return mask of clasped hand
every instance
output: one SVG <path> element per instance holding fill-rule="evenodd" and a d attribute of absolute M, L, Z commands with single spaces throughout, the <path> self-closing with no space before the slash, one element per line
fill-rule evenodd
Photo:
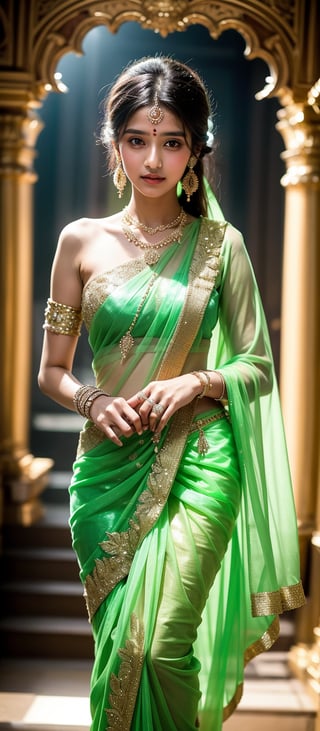
<path fill-rule="evenodd" d="M 192 374 L 186 374 L 167 380 L 150 382 L 143 390 L 139 391 L 127 400 L 122 397 L 101 396 L 94 401 L 91 408 L 90 417 L 97 427 L 105 433 L 106 437 L 119 446 L 122 446 L 120 436 L 129 437 L 135 432 L 141 435 L 147 429 L 157 433 L 161 432 L 175 412 L 193 400 L 198 392 L 199 385 Z"/>

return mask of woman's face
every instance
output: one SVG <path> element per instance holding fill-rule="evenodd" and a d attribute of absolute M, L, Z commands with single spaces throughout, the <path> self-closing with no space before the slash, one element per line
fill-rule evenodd
<path fill-rule="evenodd" d="M 148 117 L 149 107 L 142 107 L 131 116 L 120 138 L 119 149 L 124 169 L 133 187 L 145 196 L 156 198 L 176 189 L 176 185 L 183 175 L 191 154 L 190 146 L 192 138 L 184 130 L 180 119 L 166 108 L 162 106 L 163 120 L 157 124 L 152 123 Z"/>

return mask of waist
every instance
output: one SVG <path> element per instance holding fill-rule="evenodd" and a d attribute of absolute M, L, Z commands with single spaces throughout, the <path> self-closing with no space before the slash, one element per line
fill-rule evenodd
<path fill-rule="evenodd" d="M 222 408 L 220 403 L 217 410 L 210 409 L 202 412 L 194 416 L 192 423 L 189 430 L 189 433 L 195 432 L 212 423 L 220 420 L 224 418 L 228 418 L 225 410 Z"/>
<path fill-rule="evenodd" d="M 135 343 L 130 352 L 128 359 L 121 363 L 119 345 L 101 349 L 94 359 L 93 365 L 96 381 L 98 387 L 113 395 L 120 395 L 127 399 L 134 393 L 144 387 L 148 381 L 155 380 L 159 366 L 165 354 L 157 355 L 158 340 L 154 338 L 147 342 L 136 339 Z M 203 338 L 196 346 L 195 350 L 188 354 L 182 373 L 186 373 L 201 369 L 206 369 L 207 357 L 210 341 Z M 133 358 L 133 366 L 129 367 Z M 205 408 L 210 408 L 207 403 Z M 213 400 L 209 399 L 210 404 Z"/>
<path fill-rule="evenodd" d="M 206 412 L 221 411 L 221 402 L 214 399 L 207 397 L 202 398 L 204 399 L 196 399 L 194 414 L 195 416 L 200 415 Z"/>

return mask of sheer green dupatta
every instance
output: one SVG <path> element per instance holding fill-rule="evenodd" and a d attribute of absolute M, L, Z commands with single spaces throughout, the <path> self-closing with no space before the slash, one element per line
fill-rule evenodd
<path fill-rule="evenodd" d="M 241 697 L 244 665 L 257 654 L 271 647 L 279 632 L 278 615 L 286 610 L 301 606 L 305 600 L 300 580 L 299 559 L 296 518 L 278 392 L 266 322 L 252 268 L 240 233 L 228 225 L 224 242 L 219 321 L 214 331 L 208 362 L 209 367 L 221 370 L 227 384 L 229 413 L 237 449 L 242 482 L 242 502 L 235 529 L 220 571 L 216 578 L 205 609 L 195 650 L 202 662 L 202 689 L 201 731 L 211 731 L 214 719 L 216 729 L 231 714 Z M 209 645 L 213 651 L 210 657 L 207 651 Z M 223 701 L 219 709 L 219 698 Z"/>

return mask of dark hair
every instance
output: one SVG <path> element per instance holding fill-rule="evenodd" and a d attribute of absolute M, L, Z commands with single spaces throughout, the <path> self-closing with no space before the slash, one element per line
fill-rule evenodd
<path fill-rule="evenodd" d="M 197 217 L 207 214 L 207 201 L 203 181 L 203 166 L 202 157 L 212 150 L 209 145 L 208 122 L 211 114 L 209 97 L 204 84 L 196 72 L 186 65 L 171 58 L 159 56 L 143 58 L 126 68 L 121 74 L 113 86 L 107 99 L 105 107 L 105 119 L 101 132 L 101 139 L 108 149 L 111 169 L 115 168 L 115 161 L 112 143 L 118 143 L 122 132 L 130 116 L 140 108 L 146 106 L 153 106 L 156 92 L 160 104 L 166 107 L 180 119 L 185 130 L 188 130 L 191 136 L 191 152 L 198 157 L 194 170 L 199 179 L 199 189 L 192 195 L 189 204 L 183 189 L 179 197 L 180 203 L 186 211 Z"/>

